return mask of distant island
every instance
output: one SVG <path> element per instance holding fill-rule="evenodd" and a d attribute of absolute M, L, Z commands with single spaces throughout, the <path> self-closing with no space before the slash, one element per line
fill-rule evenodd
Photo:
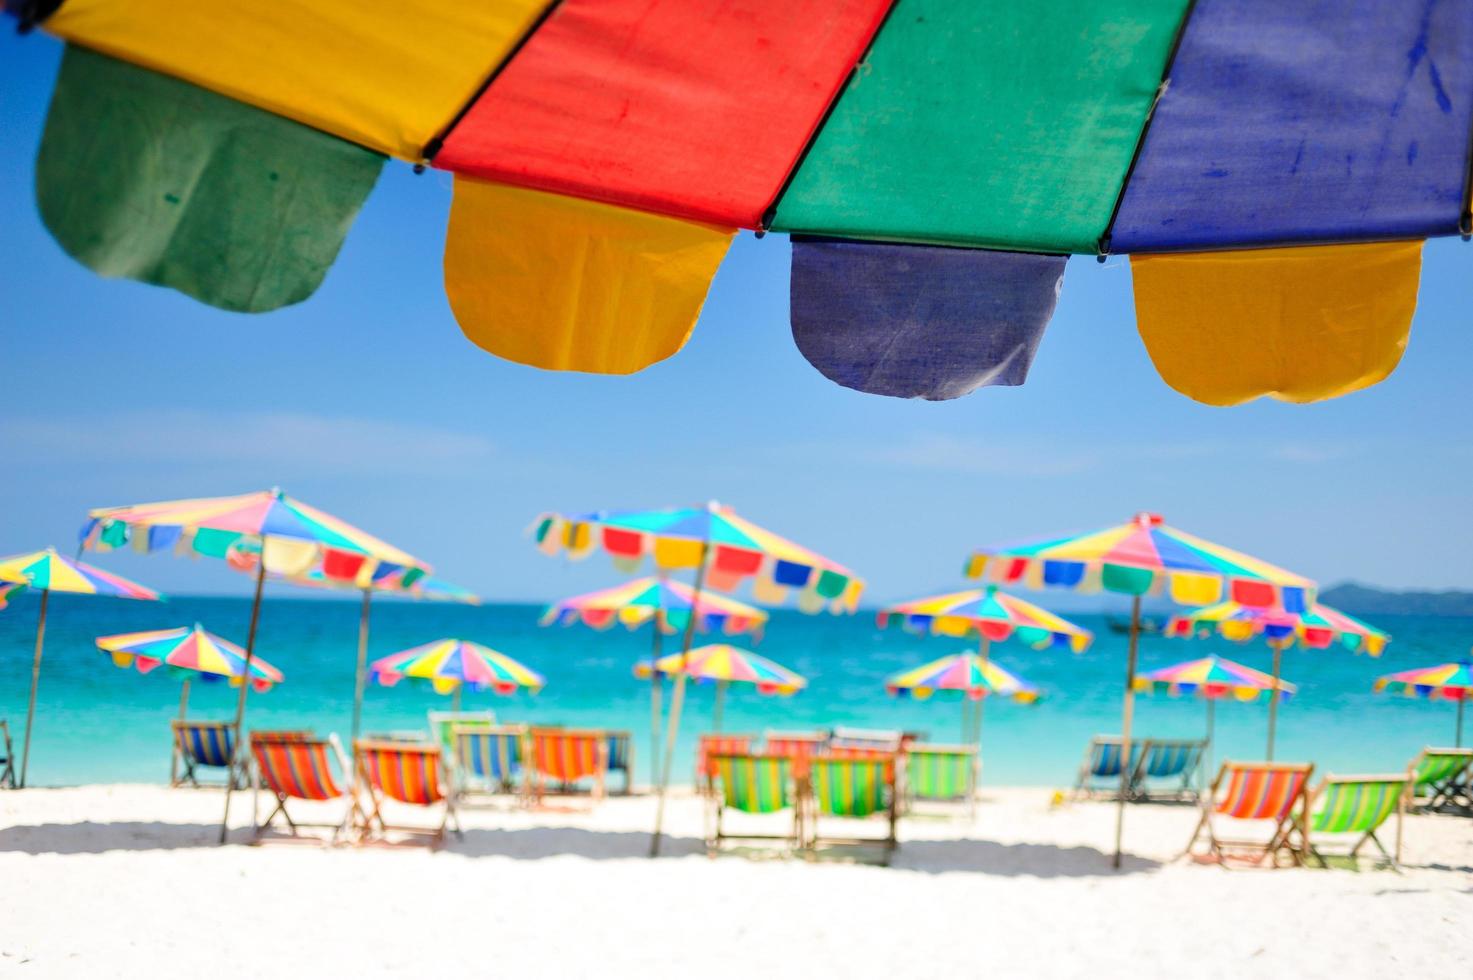
<path fill-rule="evenodd" d="M 1368 616 L 1394 614 L 1473 617 L 1473 591 L 1457 590 L 1433 591 L 1398 591 L 1374 587 L 1352 582 L 1345 582 L 1321 591 L 1319 595 L 1320 601 L 1349 613 Z"/>

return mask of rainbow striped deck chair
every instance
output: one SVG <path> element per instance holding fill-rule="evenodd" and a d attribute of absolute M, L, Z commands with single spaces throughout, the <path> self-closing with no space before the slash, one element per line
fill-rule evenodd
<path fill-rule="evenodd" d="M 556 780 L 564 792 L 569 791 L 572 785 L 586 778 L 592 778 L 591 798 L 598 801 L 604 797 L 608 758 L 608 734 L 601 730 L 581 730 L 558 728 L 533 728 L 530 733 L 534 799 L 539 803 L 546 794 L 548 780 Z"/>
<path fill-rule="evenodd" d="M 1178 739 L 1148 739 L 1143 742 L 1139 754 L 1133 751 L 1132 755 L 1138 757 L 1130 782 L 1130 797 L 1139 801 L 1162 800 L 1198 800 L 1200 795 L 1193 785 L 1206 747 L 1205 739 L 1196 740 Z M 1170 781 L 1174 784 L 1164 789 L 1154 789 L 1148 780 Z"/>
<path fill-rule="evenodd" d="M 1118 798 L 1122 768 L 1122 736 L 1097 736 L 1092 738 L 1086 750 L 1074 791 L 1075 798 L 1093 798 L 1102 793 L 1108 798 Z M 1133 772 L 1139 762 L 1140 755 L 1145 739 L 1131 739 L 1130 764 Z"/>
<path fill-rule="evenodd" d="M 620 795 L 627 796 L 631 792 L 634 762 L 634 751 L 632 735 L 627 731 L 610 731 L 608 735 L 607 742 L 608 772 L 620 772 L 622 776 Z"/>
<path fill-rule="evenodd" d="M 976 746 L 914 743 L 904 753 L 903 795 L 907 808 L 913 808 L 916 803 L 964 803 L 969 820 L 975 818 L 976 794 L 980 771 L 979 753 Z"/>
<path fill-rule="evenodd" d="M 442 750 L 439 745 L 361 739 L 354 742 L 357 775 L 353 794 L 352 827 L 358 833 L 360 842 L 385 838 L 392 832 L 428 837 L 435 843 L 443 842 L 447 826 L 452 825 L 458 837 L 462 835 Z M 443 815 L 437 827 L 393 825 L 386 822 L 382 810 L 387 801 L 428 809 L 441 808 Z"/>
<path fill-rule="evenodd" d="M 826 753 L 809 758 L 803 820 L 808 836 L 806 847 L 811 856 L 823 845 L 882 845 L 884 854 L 882 863 L 888 864 L 892 852 L 897 847 L 898 795 L 896 791 L 894 758 L 835 758 Z M 887 831 L 883 838 L 836 837 L 820 834 L 822 818 L 865 819 L 879 815 L 886 821 Z"/>
<path fill-rule="evenodd" d="M 755 736 L 747 734 L 703 733 L 698 736 L 696 751 L 695 786 L 700 790 L 706 790 L 710 788 L 711 781 L 715 775 L 714 756 L 725 755 L 739 756 L 752 754 Z"/>
<path fill-rule="evenodd" d="M 476 726 L 487 728 L 497 725 L 495 711 L 427 711 L 427 719 L 430 741 L 441 746 L 447 757 L 453 759 L 455 752 L 454 737 L 452 731 L 453 726 Z"/>
<path fill-rule="evenodd" d="M 287 809 L 288 800 L 324 802 L 349 797 L 351 785 L 347 778 L 352 769 L 335 734 L 323 740 L 305 732 L 253 732 L 250 736 L 251 771 L 253 791 L 252 824 L 255 837 L 258 841 L 279 816 L 295 838 L 303 827 L 327 828 L 333 831 L 330 839 L 335 841 L 347 825 L 351 807 L 336 823 L 308 823 L 294 818 Z M 259 819 L 259 797 L 263 790 L 274 799 L 275 805 L 264 821 Z M 342 777 L 335 775 L 332 764 L 335 759 Z"/>
<path fill-rule="evenodd" d="M 1207 855 L 1225 867 L 1230 859 L 1258 865 L 1268 859 L 1276 868 L 1284 856 L 1291 864 L 1302 865 L 1309 848 L 1309 783 L 1314 767 L 1310 764 L 1246 763 L 1224 762 L 1213 782 L 1202 808 L 1202 815 L 1185 853 L 1190 855 L 1205 834 Z M 1219 837 L 1213 821 L 1214 816 L 1243 821 L 1272 821 L 1274 827 L 1266 840 L 1235 840 Z"/>
<path fill-rule="evenodd" d="M 0 718 L 0 788 L 15 789 L 16 775 L 14 765 L 13 745 L 6 720 Z"/>
<path fill-rule="evenodd" d="M 171 780 L 171 786 L 189 785 L 195 787 L 210 785 L 224 786 L 228 781 L 237 789 L 244 789 L 249 783 L 246 760 L 235 756 L 235 731 L 233 723 L 183 720 L 176 719 L 171 722 L 176 757 L 182 768 L 176 767 L 177 773 Z M 223 769 L 224 780 L 218 783 L 201 783 L 200 769 Z"/>
<path fill-rule="evenodd" d="M 522 800 L 528 796 L 527 781 L 529 770 L 525 763 L 529 751 L 527 744 L 529 729 L 526 725 L 507 725 L 487 726 L 473 724 L 452 726 L 453 753 L 455 758 L 456 790 L 458 799 L 462 801 L 470 794 L 491 794 L 513 792 Z"/>
<path fill-rule="evenodd" d="M 1413 801 L 1420 810 L 1473 814 L 1473 748 L 1439 748 L 1427 747 L 1410 763 L 1409 770 L 1413 783 Z"/>
<path fill-rule="evenodd" d="M 715 855 L 724 840 L 781 840 L 796 848 L 802 844 L 802 816 L 793 779 L 793 764 L 791 758 L 758 754 L 719 752 L 707 757 L 710 770 L 708 804 L 714 820 L 708 822 L 707 844 L 708 854 Z M 726 826 L 727 811 L 734 810 L 742 813 L 761 815 L 777 813 L 787 809 L 793 810 L 793 822 L 787 834 L 745 832 L 731 833 Z"/>
<path fill-rule="evenodd" d="M 828 731 L 779 731 L 769 730 L 764 733 L 764 754 L 784 756 L 793 760 L 795 778 L 801 779 L 806 776 L 808 760 L 823 751 L 827 746 L 829 735 Z"/>
<path fill-rule="evenodd" d="M 1367 842 L 1374 843 L 1392 869 L 1399 869 L 1401 855 L 1402 819 L 1411 784 L 1408 774 L 1377 776 L 1326 777 L 1312 793 L 1310 827 L 1316 843 L 1310 846 L 1309 853 L 1323 867 L 1329 867 L 1321 848 L 1322 834 L 1358 834 L 1358 838 L 1346 854 L 1353 859 Z M 1375 832 L 1394 814 L 1397 818 L 1395 854 L 1389 853 Z"/>

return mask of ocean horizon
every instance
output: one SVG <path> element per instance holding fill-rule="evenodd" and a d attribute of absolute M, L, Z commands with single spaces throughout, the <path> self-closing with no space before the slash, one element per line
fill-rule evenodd
<path fill-rule="evenodd" d="M 161 670 L 147 675 L 115 667 L 93 644 L 98 635 L 201 623 L 212 631 L 243 644 L 250 619 L 248 598 L 178 595 L 162 605 L 56 594 L 50 605 L 30 764 L 30 786 L 163 781 L 169 773 L 171 719 L 177 716 L 180 684 Z M 369 660 L 441 637 L 458 636 L 500 649 L 547 677 L 539 695 L 466 691 L 462 709 L 494 709 L 499 720 L 629 730 L 634 737 L 637 782 L 649 779 L 650 683 L 633 677 L 633 665 L 650 652 L 650 632 L 538 625 L 543 606 L 524 602 L 474 606 L 386 601 L 373 605 Z M 1454 704 L 1372 693 L 1372 681 L 1380 674 L 1457 659 L 1467 650 L 1473 617 L 1382 616 L 1374 622 L 1394 637 L 1378 659 L 1341 649 L 1286 651 L 1282 672 L 1300 691 L 1280 708 L 1276 759 L 1315 762 L 1317 769 L 1341 774 L 1400 771 L 1422 746 L 1453 741 Z M 791 697 L 764 696 L 734 683 L 727 695 L 723 727 L 729 733 L 848 725 L 921 731 L 937 742 L 959 738 L 959 702 L 942 694 L 926 701 L 888 696 L 882 683 L 889 674 L 970 647 L 969 641 L 877 629 L 872 612 L 834 618 L 776 609 L 761 641 L 699 634 L 696 642 L 729 641 L 752 648 L 809 678 L 808 688 Z M 1111 631 L 1103 613 L 1070 615 L 1097 637 L 1083 654 L 1006 642 L 992 645 L 992 658 L 1046 691 L 1032 706 L 990 697 L 985 708 L 983 784 L 1064 787 L 1071 785 L 1090 736 L 1119 732 L 1127 637 Z M 359 601 L 268 597 L 262 608 L 256 653 L 285 672 L 286 682 L 249 698 L 247 728 L 308 728 L 349 738 Z M 21 746 L 38 602 L 21 594 L 0 615 L 0 718 L 8 719 L 17 754 Z M 451 698 L 406 680 L 389 689 L 369 683 L 364 706 L 365 733 L 423 728 L 428 710 L 449 709 Z M 1214 759 L 1261 759 L 1266 745 L 1267 701 L 1217 703 Z M 1263 643 L 1236 644 L 1219 638 L 1184 640 L 1145 635 L 1139 648 L 1142 671 L 1213 653 L 1268 671 L 1272 654 Z M 1193 697 L 1137 696 L 1135 732 L 1140 737 L 1201 737 L 1205 723 L 1205 703 Z M 696 734 L 711 728 L 714 686 L 694 683 L 689 690 L 672 781 L 689 782 Z M 191 684 L 190 717 L 229 720 L 236 691 L 218 682 Z M 678 648 L 678 637 L 666 639 L 666 651 Z"/>

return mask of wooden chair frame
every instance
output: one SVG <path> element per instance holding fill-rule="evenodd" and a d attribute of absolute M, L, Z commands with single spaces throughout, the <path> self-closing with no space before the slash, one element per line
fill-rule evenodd
<path fill-rule="evenodd" d="M 1271 860 L 1273 867 L 1280 867 L 1279 858 L 1286 855 L 1292 866 L 1303 866 L 1311 849 L 1309 826 L 1311 781 L 1314 768 L 1312 764 L 1244 763 L 1224 761 L 1201 803 L 1202 815 L 1182 856 L 1193 855 L 1193 850 L 1205 830 L 1208 844 L 1207 854 L 1215 858 L 1221 867 L 1228 868 L 1230 861 L 1238 861 L 1255 866 L 1262 865 L 1265 860 Z M 1299 772 L 1305 775 L 1298 791 L 1288 800 L 1279 816 L 1275 818 L 1275 825 L 1268 841 L 1223 838 L 1218 835 L 1212 820 L 1217 805 L 1217 792 L 1230 772 L 1240 769 L 1263 769 L 1278 772 Z M 1300 812 L 1295 814 L 1296 804 Z"/>
<path fill-rule="evenodd" d="M 287 809 L 287 800 L 299 798 L 282 793 L 264 785 L 260 767 L 252 750 L 249 756 L 252 791 L 252 827 L 254 840 L 259 843 L 267 829 L 271 827 L 278 815 L 284 820 L 292 837 L 300 837 L 300 828 L 329 829 L 333 832 L 327 843 L 336 843 L 348 828 L 353 811 L 354 798 L 353 781 L 354 770 L 336 734 L 332 733 L 325 739 L 317 739 L 311 733 L 299 732 L 251 732 L 251 748 L 266 735 L 268 740 L 300 742 L 326 743 L 339 765 L 343 782 L 340 798 L 348 798 L 349 804 L 342 819 L 336 823 L 311 823 L 294 819 Z M 259 797 L 264 789 L 274 798 L 275 805 L 264 821 L 259 819 Z"/>
<path fill-rule="evenodd" d="M 1411 781 L 1409 792 L 1412 805 L 1421 812 L 1449 812 L 1473 816 L 1473 749 L 1427 746 L 1408 765 L 1408 776 Z M 1429 790 L 1425 802 L 1417 803 L 1417 785 L 1415 776 L 1417 767 L 1429 753 L 1465 756 L 1465 765 L 1437 782 L 1424 784 Z"/>
<path fill-rule="evenodd" d="M 454 797 L 453 785 L 445 762 L 443 749 L 437 744 L 412 745 L 401 742 L 389 742 L 360 739 L 354 743 L 355 775 L 349 820 L 351 829 L 357 831 L 359 844 L 386 837 L 390 831 L 413 836 L 428 837 L 435 846 L 444 843 L 447 827 L 452 828 L 458 838 L 463 836 Z M 375 786 L 365 763 L 365 750 L 376 748 L 391 750 L 419 750 L 436 757 L 436 769 L 440 782 L 440 800 L 426 804 L 413 804 L 396 801 L 404 805 L 428 808 L 443 804 L 443 814 L 439 827 L 432 827 L 389 824 L 382 815 L 382 808 L 388 796 Z"/>
<path fill-rule="evenodd" d="M 1407 808 L 1407 803 L 1413 789 L 1413 782 L 1409 774 L 1399 774 L 1338 777 L 1328 773 L 1310 795 L 1308 811 L 1312 816 L 1315 811 L 1315 805 L 1330 785 L 1363 782 L 1404 782 L 1404 787 L 1395 813 L 1396 827 L 1394 854 L 1389 852 L 1376 834 L 1376 830 L 1385 825 L 1385 821 L 1367 831 L 1342 855 L 1336 853 L 1329 856 L 1346 856 L 1357 859 L 1361 848 L 1368 842 L 1373 843 L 1393 870 L 1400 872 L 1404 816 Z M 1308 856 L 1318 862 L 1320 868 L 1328 868 L 1326 857 L 1327 852 L 1321 850 L 1322 844 L 1307 842 Z"/>
<path fill-rule="evenodd" d="M 792 832 L 788 834 L 727 833 L 722 826 L 726 808 L 724 792 L 717 788 L 717 777 L 709 773 L 705 778 L 708 816 L 706 842 L 708 856 L 713 856 L 720 851 L 721 843 L 726 840 L 749 841 L 783 841 L 795 850 L 802 848 L 804 839 L 803 811 L 800 781 L 794 778 L 792 760 L 786 756 L 774 756 L 763 753 L 715 753 L 713 759 L 788 761 L 788 806 L 793 812 Z"/>
<path fill-rule="evenodd" d="M 16 774 L 14 764 L 14 755 L 11 737 L 6 720 L 0 718 L 0 789 L 6 788 L 11 789 L 16 789 Z"/>
<path fill-rule="evenodd" d="M 244 790 L 251 786 L 247 754 L 234 738 L 234 722 L 204 722 L 179 719 L 172 719 L 171 724 L 174 758 L 179 764 L 171 777 L 170 788 L 188 785 L 193 788 L 223 788 L 228 785 L 235 789 Z M 232 750 L 230 763 L 227 767 L 209 766 L 196 760 L 192 748 L 186 744 L 184 733 L 187 729 L 214 728 L 230 733 Z M 201 782 L 197 771 L 199 767 L 212 768 L 225 768 L 227 771 L 223 783 Z"/>
<path fill-rule="evenodd" d="M 802 811 L 799 816 L 800 825 L 807 831 L 803 847 L 810 859 L 814 858 L 820 845 L 881 845 L 884 849 L 882 864 L 888 865 L 893 853 L 899 846 L 898 827 L 900 800 L 896 777 L 899 766 L 899 757 L 892 755 L 888 766 L 881 766 L 885 775 L 884 784 L 888 791 L 888 804 L 876 813 L 857 818 L 830 814 L 823 819 L 865 821 L 879 814 L 886 819 L 887 832 L 884 838 L 840 837 L 820 834 L 820 817 L 810 766 L 799 778 L 799 788 Z M 884 762 L 879 758 L 850 758 L 831 759 L 818 755 L 811 757 L 810 762 Z"/>
<path fill-rule="evenodd" d="M 459 755 L 463 738 L 479 735 L 515 736 L 519 744 L 519 759 L 517 764 L 521 774 L 516 779 L 504 778 L 499 785 L 500 792 L 511 794 L 516 804 L 525 806 L 531 797 L 530 727 L 524 724 L 509 724 L 486 727 L 479 724 L 452 726 L 452 767 L 455 778 L 454 789 L 458 805 L 471 806 L 469 798 L 473 796 L 495 797 L 499 789 L 479 785 L 471 786 L 470 766 Z"/>

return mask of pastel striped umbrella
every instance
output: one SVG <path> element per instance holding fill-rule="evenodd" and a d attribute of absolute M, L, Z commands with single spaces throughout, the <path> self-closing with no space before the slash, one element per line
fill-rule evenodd
<path fill-rule="evenodd" d="M 1391 638 L 1389 634 L 1332 607 L 1315 603 L 1302 613 L 1290 613 L 1283 610 L 1256 608 L 1229 601 L 1173 617 L 1168 624 L 1165 635 L 1180 637 L 1205 634 L 1214 628 L 1219 635 L 1235 642 L 1244 642 L 1260 637 L 1271 643 L 1282 643 L 1287 646 L 1297 641 L 1309 649 L 1325 649 L 1337 642 L 1348 650 L 1379 656 Z"/>
<path fill-rule="evenodd" d="M 11 597 L 24 590 L 27 586 L 17 583 L 0 583 L 0 610 L 7 608 Z"/>
<path fill-rule="evenodd" d="M 50 594 L 56 592 L 140 600 L 159 600 L 161 596 L 150 589 L 90 565 L 60 555 L 53 546 L 39 551 L 0 558 L 0 581 L 17 587 L 6 591 L 5 598 L 22 588 L 40 590 L 40 602 L 33 658 L 19 785 L 24 787 L 28 770 L 28 761 Z"/>
<path fill-rule="evenodd" d="M 238 686 L 248 674 L 254 691 L 263 692 L 285 679 L 281 671 L 258 657 L 246 664 L 245 651 L 237 644 L 208 632 L 197 622 L 194 626 L 119 634 L 97 637 L 95 642 L 99 650 L 110 655 L 114 664 L 120 668 L 134 667 L 139 673 L 147 674 L 162 666 L 172 675 L 185 680 L 185 694 L 181 706 L 181 717 L 187 701 L 189 680 L 195 677 L 227 678 L 233 686 Z"/>
<path fill-rule="evenodd" d="M 780 604 L 796 590 L 798 607 L 805 612 L 853 612 L 865 585 L 848 569 L 808 549 L 745 520 L 729 508 L 713 501 L 703 506 L 640 511 L 605 511 L 569 516 L 547 512 L 534 525 L 534 539 L 543 553 L 581 559 L 601 547 L 622 571 L 632 574 L 648 558 L 662 571 L 694 569 L 694 601 L 699 602 L 707 587 L 728 592 L 750 581 L 754 599 L 765 604 Z M 682 670 L 676 677 L 658 787 L 655 824 L 650 856 L 658 855 L 672 752 L 677 736 L 687 674 Z M 687 622 L 682 645 L 682 655 L 690 652 L 696 623 L 694 618 Z"/>
<path fill-rule="evenodd" d="M 463 688 L 469 686 L 476 691 L 491 690 L 499 694 L 511 694 L 522 687 L 536 694 L 545 684 L 544 677 L 505 654 L 480 644 L 460 639 L 445 638 L 411 648 L 374 661 L 369 668 L 374 680 L 382 686 L 393 686 L 406 677 L 430 682 L 437 694 L 454 694 L 456 711 L 459 707 Z"/>
<path fill-rule="evenodd" d="M 1431 667 L 1414 669 L 1382 676 L 1375 680 L 1374 691 L 1435 700 L 1453 700 L 1457 704 L 1455 746 L 1462 747 L 1464 705 L 1473 695 L 1473 661 L 1466 659 Z"/>
<path fill-rule="evenodd" d="M 887 607 L 878 612 L 878 625 L 883 628 L 896 619 L 906 631 L 954 637 L 978 636 L 985 650 L 987 643 L 1013 638 L 1038 650 L 1054 646 L 1067 648 L 1077 653 L 1086 650 L 1094 638 L 1092 633 L 1032 603 L 999 590 L 996 586 L 990 585 L 980 590 L 971 590 L 919 599 Z"/>
<path fill-rule="evenodd" d="M 1179 604 L 1202 606 L 1229 599 L 1247 606 L 1303 612 L 1314 602 L 1316 587 L 1312 580 L 1169 526 L 1160 515 L 1142 512 L 1126 523 L 1099 530 L 977 550 L 968 559 L 965 570 L 969 577 L 1023 585 L 1030 588 L 1059 587 L 1084 592 L 1109 591 L 1133 597 L 1123 708 L 1122 752 L 1129 757 L 1135 674 L 1141 622 L 1141 599 L 1148 595 L 1166 595 Z M 1114 866 L 1120 867 L 1124 809 L 1130 775 L 1123 766 L 1118 800 Z"/>
<path fill-rule="evenodd" d="M 288 577 L 306 575 L 315 570 L 328 579 L 369 587 L 374 577 L 403 571 L 405 586 L 429 572 L 429 566 L 403 551 L 335 517 L 275 489 L 231 496 L 186 499 L 93 509 L 80 533 L 83 548 L 100 551 L 129 546 L 136 551 L 151 553 L 165 550 L 224 559 L 234 568 L 255 572 L 255 588 L 245 650 L 247 662 L 253 657 L 263 588 L 267 573 Z M 248 685 L 240 686 L 235 721 L 235 744 L 239 752 Z M 233 786 L 227 783 L 219 842 L 225 842 Z"/>
<path fill-rule="evenodd" d="M 1034 703 L 1043 695 L 1041 690 L 978 653 L 967 652 L 941 658 L 911 669 L 894 674 L 885 681 L 885 688 L 891 695 L 912 697 L 918 700 L 927 700 L 939 691 L 955 691 L 961 694 L 961 723 L 962 741 L 981 746 L 981 719 L 980 702 L 987 696 L 996 695 L 1010 698 L 1020 703 Z M 969 711 L 969 704 L 975 704 L 977 710 Z"/>
<path fill-rule="evenodd" d="M 666 676 L 688 676 L 700 682 L 715 682 L 716 690 L 712 728 L 720 732 L 725 690 L 732 682 L 752 684 L 760 694 L 792 695 L 807 686 L 806 678 L 775 662 L 750 651 L 726 644 L 713 644 L 692 649 L 688 655 L 672 654 L 651 662 L 645 661 L 635 665 L 635 675 L 642 678 L 649 678 L 657 672 Z"/>

